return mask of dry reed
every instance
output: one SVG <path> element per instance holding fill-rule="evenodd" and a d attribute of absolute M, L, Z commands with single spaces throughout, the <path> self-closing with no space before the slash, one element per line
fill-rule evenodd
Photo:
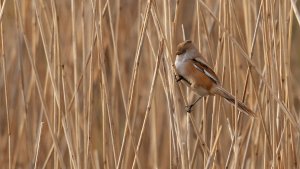
<path fill-rule="evenodd" d="M 299 7 L 295 1 L 256 0 L 250 1 L 228 0 L 163 1 L 153 0 L 87 0 L 81 1 L 69 0 L 34 0 L 30 1 L 12 0 L 2 0 L 0 7 L 0 63 L 0 168 L 76 168 L 132 168 L 136 169 L 157 168 L 299 168 L 300 155 L 299 138 L 300 83 L 299 52 L 300 34 Z M 223 86 L 229 91 L 245 102 L 259 117 L 255 119 L 247 116 L 217 96 L 205 97 L 195 106 L 190 114 L 185 112 L 185 106 L 197 98 L 185 85 L 175 82 L 174 64 L 176 45 L 185 39 L 192 39 L 221 79 Z"/>

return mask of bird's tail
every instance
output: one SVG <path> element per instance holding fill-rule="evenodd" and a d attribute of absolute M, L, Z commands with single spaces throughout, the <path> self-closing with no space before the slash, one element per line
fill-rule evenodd
<path fill-rule="evenodd" d="M 237 102 L 237 108 L 241 111 L 247 114 L 248 115 L 255 117 L 256 117 L 256 114 L 243 103 L 240 101 L 236 99 L 235 98 L 234 96 L 230 94 L 230 93 L 220 86 L 219 86 L 215 92 L 217 94 L 223 97 L 229 102 L 234 105 L 235 105 L 236 100 Z"/>

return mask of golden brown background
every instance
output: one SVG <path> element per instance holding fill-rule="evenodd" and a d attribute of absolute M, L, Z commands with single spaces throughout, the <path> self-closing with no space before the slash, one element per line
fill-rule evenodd
<path fill-rule="evenodd" d="M 272 168 L 299 168 L 300 155 L 299 120 L 300 46 L 299 25 L 291 4 L 292 0 L 188 0 L 81 0 L 1 0 L 0 27 L 0 162 L 0 168 L 139 168 Z M 208 96 L 196 105 L 191 114 L 186 113 L 184 106 L 196 98 L 185 86 L 175 81 L 173 67 L 176 45 L 184 39 L 191 39 L 213 67 L 225 88 L 247 104 L 258 116 L 254 119 L 236 111 L 234 107 L 218 97 Z"/>

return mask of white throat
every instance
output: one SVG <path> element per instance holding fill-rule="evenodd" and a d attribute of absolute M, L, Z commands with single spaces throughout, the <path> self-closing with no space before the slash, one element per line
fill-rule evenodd
<path fill-rule="evenodd" d="M 189 60 L 189 56 L 187 55 L 190 55 L 186 52 L 180 55 L 177 55 L 176 58 L 175 63 L 176 69 L 180 75 L 185 76 L 186 74 L 185 66 L 186 64 L 186 60 L 187 62 Z"/>

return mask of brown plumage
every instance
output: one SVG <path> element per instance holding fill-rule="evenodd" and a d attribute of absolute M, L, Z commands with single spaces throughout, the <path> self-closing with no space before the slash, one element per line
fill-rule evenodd
<path fill-rule="evenodd" d="M 218 78 L 216 74 L 213 69 L 209 67 L 205 60 L 191 41 L 188 40 L 181 43 L 177 46 L 175 65 L 177 73 L 181 77 L 180 80 L 183 79 L 186 85 L 192 89 L 196 93 L 201 97 L 209 95 L 214 95 L 216 94 L 224 98 L 228 101 L 234 105 L 237 100 L 237 108 L 248 115 L 255 116 L 255 113 L 245 105 L 245 104 L 238 100 L 226 90 L 222 87 Z M 190 106 L 189 111 L 191 108 L 198 100 Z"/>

